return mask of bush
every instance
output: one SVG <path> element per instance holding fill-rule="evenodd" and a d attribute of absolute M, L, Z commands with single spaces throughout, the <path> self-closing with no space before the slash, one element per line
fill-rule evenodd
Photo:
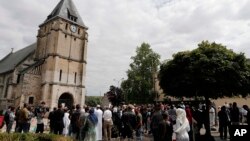
<path fill-rule="evenodd" d="M 75 141 L 71 138 L 53 134 L 39 134 L 25 133 L 27 134 L 15 133 L 10 134 L 6 133 L 1 133 L 0 136 L 0 141 Z"/>

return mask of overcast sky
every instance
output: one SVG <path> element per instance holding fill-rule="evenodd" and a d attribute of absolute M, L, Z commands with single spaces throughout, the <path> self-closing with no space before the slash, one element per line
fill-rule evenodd
<path fill-rule="evenodd" d="M 130 57 L 135 55 L 135 49 L 143 42 L 149 43 L 155 52 L 161 54 L 161 60 L 170 59 L 172 54 L 180 51 L 191 50 L 197 47 L 197 44 L 204 40 L 214 41 L 220 43 L 237 52 L 241 52 L 245 53 L 247 57 L 250 57 L 250 1 L 248 0 L 73 0 L 85 24 L 88 28 L 89 37 L 87 67 L 87 77 L 86 81 L 87 95 L 100 95 L 108 91 L 110 85 L 119 85 L 122 78 L 126 78 L 126 72 L 129 68 L 131 61 Z M 36 42 L 36 37 L 39 23 L 40 25 L 55 7 L 59 0 L 0 0 L 0 58 L 2 58 L 13 49 L 16 51 L 32 43 Z"/>

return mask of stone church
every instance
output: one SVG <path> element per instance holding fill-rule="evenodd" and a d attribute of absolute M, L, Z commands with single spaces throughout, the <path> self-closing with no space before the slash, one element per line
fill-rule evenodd
<path fill-rule="evenodd" d="M 48 107 L 52 108 L 60 104 L 70 107 L 74 104 L 84 105 L 85 99 L 85 88 L 87 49 L 88 36 L 87 29 L 82 20 L 72 0 L 61 0 L 58 4 L 42 24 L 39 25 L 36 42 L 22 49 L 15 52 L 12 52 L 5 56 L 0 62 L 0 110 L 5 108 L 10 105 L 21 106 L 25 103 L 35 106 L 44 101 Z"/>

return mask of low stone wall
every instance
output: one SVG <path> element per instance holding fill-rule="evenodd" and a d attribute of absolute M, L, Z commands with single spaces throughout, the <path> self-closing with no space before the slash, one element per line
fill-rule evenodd
<path fill-rule="evenodd" d="M 238 107 L 242 107 L 244 105 L 248 105 L 250 108 L 250 97 L 246 98 L 240 98 L 236 97 L 238 98 L 222 98 L 215 100 L 211 100 L 216 104 L 217 108 L 219 106 L 223 106 L 226 102 L 227 104 L 231 103 L 236 102 L 238 106 Z"/>

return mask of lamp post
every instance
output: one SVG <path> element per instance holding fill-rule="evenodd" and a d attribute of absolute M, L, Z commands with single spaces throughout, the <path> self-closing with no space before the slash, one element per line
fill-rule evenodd
<path fill-rule="evenodd" d="M 116 80 L 118 79 L 113 79 L 113 81 L 117 82 L 117 87 L 120 87 L 120 82 L 121 82 L 125 79 L 123 78 L 120 79 Z"/>

